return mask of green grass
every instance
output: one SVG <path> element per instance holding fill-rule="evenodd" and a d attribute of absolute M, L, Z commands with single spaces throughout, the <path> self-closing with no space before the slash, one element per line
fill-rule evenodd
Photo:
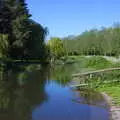
<path fill-rule="evenodd" d="M 112 81 L 116 80 L 120 81 L 120 72 L 118 71 L 111 71 L 113 72 L 105 73 L 103 77 L 102 75 L 99 82 L 99 79 L 98 81 L 94 80 L 90 80 L 90 83 L 94 85 L 95 85 L 102 81 L 103 82 L 110 82 L 112 83 L 103 84 L 105 83 L 100 84 L 99 87 L 98 89 L 97 87 L 97 91 L 101 92 L 105 92 L 106 93 L 114 99 L 112 100 L 116 103 L 113 104 L 118 105 L 120 105 L 120 85 L 119 85 L 120 83 L 118 82 L 114 82 Z M 102 69 L 106 68 L 115 67 L 120 67 L 120 62 L 114 63 L 111 62 L 102 57 L 98 56 L 87 57 L 81 56 L 75 56 L 77 57 L 72 56 L 69 58 L 73 58 L 75 60 L 79 60 L 80 62 L 79 64 L 78 62 L 77 69 L 78 67 L 83 69 L 84 67 L 87 71 L 87 69 L 92 69 L 90 70 L 88 71 Z M 97 75 L 96 78 L 91 78 L 94 79 L 98 79 Z"/>
<path fill-rule="evenodd" d="M 84 59 L 84 56 L 64 56 L 66 57 L 62 57 L 59 59 L 65 62 L 69 62 L 70 61 L 74 62 L 78 62 Z"/>
<path fill-rule="evenodd" d="M 114 100 L 114 105 L 120 106 L 120 85 L 111 85 L 113 86 L 109 85 L 104 85 L 104 87 L 101 87 L 97 88 L 98 91 L 107 93 L 111 98 L 112 96 L 113 102 Z"/>
<path fill-rule="evenodd" d="M 60 57 L 62 58 L 60 60 L 66 63 L 78 63 L 83 66 L 80 67 L 87 68 L 92 68 L 99 69 L 106 68 L 110 67 L 112 63 L 104 58 L 99 56 L 86 57 L 84 56 L 68 56 L 64 57 Z"/>
<path fill-rule="evenodd" d="M 97 56 L 92 56 L 94 57 L 87 58 L 86 61 L 86 67 L 90 67 L 98 69 L 101 69 L 110 67 L 112 63 L 105 59 L 105 58 Z"/>
<path fill-rule="evenodd" d="M 98 76 L 94 76 L 94 77 L 88 80 L 88 81 L 90 85 L 90 87 L 92 87 L 98 91 L 100 92 L 104 92 L 106 93 L 113 98 L 113 101 L 115 101 L 115 105 L 120 105 L 120 84 L 119 86 L 120 82 L 120 71 L 110 71 L 112 72 L 108 72 L 103 75 Z M 72 71 L 73 69 L 73 73 L 85 72 L 90 71 L 102 69 L 115 67 L 120 67 L 120 62 L 114 63 L 116 62 L 112 62 L 100 56 L 93 56 L 89 57 L 83 56 L 68 56 L 66 57 L 61 59 L 61 61 L 70 62 L 72 63 L 74 60 L 74 64 L 72 64 L 70 65 L 75 67 L 71 68 Z M 99 88 L 96 88 L 96 84 L 97 86 Z M 65 73 L 69 73 L 68 71 Z"/>

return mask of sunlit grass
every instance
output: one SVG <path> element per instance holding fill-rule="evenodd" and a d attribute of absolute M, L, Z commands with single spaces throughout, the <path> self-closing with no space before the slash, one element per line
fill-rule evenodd
<path fill-rule="evenodd" d="M 120 85 L 104 85 L 104 87 L 101 87 L 97 88 L 98 91 L 107 93 L 111 98 L 112 96 L 113 102 L 114 100 L 114 105 L 120 105 Z"/>
<path fill-rule="evenodd" d="M 120 62 L 112 62 L 101 56 L 93 56 L 89 57 L 88 55 L 88 57 L 84 56 L 68 56 L 68 58 L 66 58 L 66 61 L 75 61 L 74 63 L 70 65 L 72 67 L 70 68 L 65 72 L 67 73 L 63 72 L 69 76 L 68 74 L 81 73 L 91 71 L 102 69 L 108 68 L 119 67 L 120 67 Z M 120 84 L 119 86 L 120 78 L 120 72 L 118 71 L 110 71 L 112 72 L 107 72 L 99 76 L 95 76 L 92 78 L 88 80 L 88 81 L 90 85 L 90 87 L 92 87 L 98 91 L 100 92 L 104 92 L 106 93 L 113 98 L 113 101 L 115 101 L 115 105 L 120 105 Z M 68 71 L 71 70 L 71 72 Z M 64 67 L 66 67 L 65 65 Z"/>

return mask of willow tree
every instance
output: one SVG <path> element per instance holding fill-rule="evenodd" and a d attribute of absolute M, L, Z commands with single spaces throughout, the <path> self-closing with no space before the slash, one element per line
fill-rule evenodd
<path fill-rule="evenodd" d="M 51 55 L 53 58 L 59 58 L 63 56 L 64 55 L 64 51 L 63 42 L 60 38 L 53 37 L 55 38 L 52 38 L 48 41 L 47 46 L 49 47 Z"/>

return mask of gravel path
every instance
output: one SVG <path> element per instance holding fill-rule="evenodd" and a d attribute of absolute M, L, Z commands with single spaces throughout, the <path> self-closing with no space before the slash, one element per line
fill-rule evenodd
<path fill-rule="evenodd" d="M 113 57 L 103 56 L 103 58 L 105 58 L 107 60 L 115 63 L 120 62 L 120 57 L 118 58 Z"/>
<path fill-rule="evenodd" d="M 112 114 L 112 120 L 120 120 L 120 107 L 118 107 L 112 106 L 110 110 Z"/>
<path fill-rule="evenodd" d="M 102 94 L 104 98 L 107 102 L 109 106 L 110 118 L 110 120 L 120 120 L 120 106 L 114 106 L 113 104 L 114 102 L 111 97 L 106 94 L 107 93 L 102 93 Z"/>

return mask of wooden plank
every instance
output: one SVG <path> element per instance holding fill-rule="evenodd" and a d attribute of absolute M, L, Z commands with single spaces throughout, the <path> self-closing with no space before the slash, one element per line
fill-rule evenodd
<path fill-rule="evenodd" d="M 88 75 L 93 74 L 106 72 L 116 70 L 120 70 L 120 66 L 119 68 L 110 68 L 99 70 L 88 72 L 82 73 L 72 74 L 73 77 L 85 76 Z"/>

